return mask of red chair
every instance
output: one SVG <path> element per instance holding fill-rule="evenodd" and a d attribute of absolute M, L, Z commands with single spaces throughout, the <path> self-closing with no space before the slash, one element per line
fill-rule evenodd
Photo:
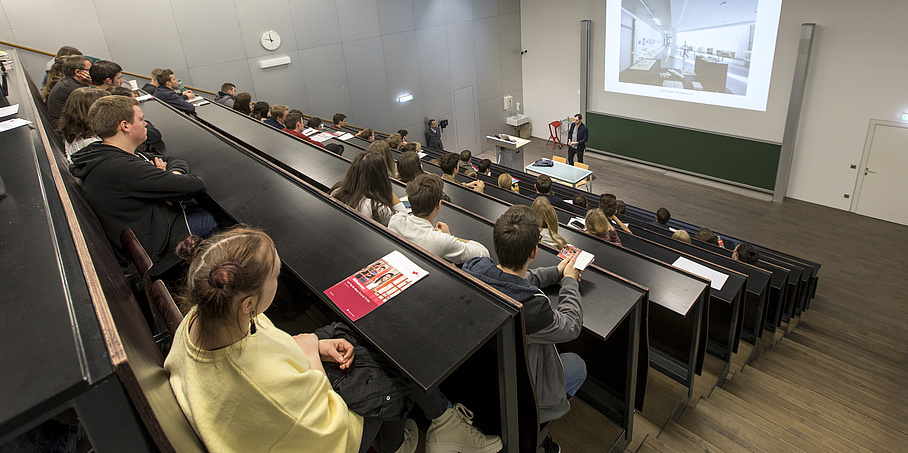
<path fill-rule="evenodd" d="M 559 149 L 564 148 L 558 136 L 558 130 L 561 126 L 562 122 L 557 120 L 552 122 L 547 126 L 549 126 L 550 136 L 546 143 L 547 144 L 550 139 L 553 144 L 553 150 L 555 149 L 555 145 L 557 142 Z"/>

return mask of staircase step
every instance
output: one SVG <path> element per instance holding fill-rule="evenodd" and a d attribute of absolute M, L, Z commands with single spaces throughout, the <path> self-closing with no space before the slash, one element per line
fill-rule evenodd
<path fill-rule="evenodd" d="M 765 402 L 772 405 L 794 417 L 801 416 L 809 420 L 813 420 L 849 438 L 860 439 L 862 444 L 876 445 L 875 450 L 895 450 L 896 446 L 908 445 L 908 436 L 882 423 L 800 385 L 773 376 L 751 367 L 746 367 L 744 371 L 736 374 L 735 380 L 727 383 L 727 389 L 735 395 L 752 403 Z"/>
<path fill-rule="evenodd" d="M 855 346 L 846 342 L 841 337 L 832 337 L 810 330 L 803 329 L 790 335 L 791 340 L 810 348 L 831 356 L 868 369 L 885 371 L 895 375 L 908 375 L 908 367 L 903 363 L 894 362 L 889 358 L 877 355 L 875 351 L 870 351 Z"/>
<path fill-rule="evenodd" d="M 804 351 L 813 351 L 835 359 L 894 382 L 898 382 L 908 375 L 908 366 L 900 366 L 886 359 L 869 356 L 866 352 L 860 353 L 849 351 L 839 346 L 833 341 L 823 339 L 802 331 L 794 333 L 786 339 L 788 346 Z"/>
<path fill-rule="evenodd" d="M 711 453 L 736 452 L 743 452 L 747 451 L 746 449 L 732 440 L 716 432 L 716 437 L 721 436 L 719 447 L 703 438 L 689 431 L 684 427 L 674 422 L 668 422 L 663 430 L 661 435 L 671 435 L 681 437 L 685 439 L 696 446 L 698 451 L 703 451 Z"/>
<path fill-rule="evenodd" d="M 776 354 L 767 354 L 754 364 L 754 368 L 803 385 L 817 392 L 880 421 L 904 433 L 908 433 L 908 422 L 905 418 L 904 405 L 893 403 L 877 395 L 858 389 L 854 382 L 844 382 L 836 380 L 837 376 L 828 376 L 812 373 L 802 365 L 792 360 Z"/>
<path fill-rule="evenodd" d="M 802 322 L 802 329 L 815 332 L 842 339 L 855 347 L 875 352 L 880 356 L 898 363 L 908 362 L 908 347 L 897 340 L 892 339 L 871 331 L 859 330 L 864 328 L 843 322 L 836 323 L 831 321 L 825 324 L 813 322 Z M 820 319 L 822 315 L 818 314 L 814 319 Z"/>
<path fill-rule="evenodd" d="M 753 451 L 772 452 L 789 451 L 806 452 L 803 449 L 789 441 L 783 430 L 765 420 L 745 418 L 723 407 L 708 399 L 701 399 L 696 409 L 692 410 L 690 415 L 698 417 L 715 429 L 740 444 Z"/>
<path fill-rule="evenodd" d="M 877 395 L 889 401 L 898 402 L 904 406 L 908 406 L 908 398 L 903 394 L 904 386 L 875 372 L 866 370 L 822 353 L 805 348 L 786 338 L 773 351 L 774 355 L 788 358 L 802 365 L 806 370 L 835 377 L 869 393 Z"/>
<path fill-rule="evenodd" d="M 784 413 L 774 408 L 764 408 L 748 402 L 721 388 L 716 388 L 710 398 L 711 401 L 746 418 L 758 419 L 774 425 L 780 430 L 784 430 L 797 439 L 785 438 L 791 443 L 807 451 L 816 451 L 820 452 L 853 450 L 871 452 L 852 442 L 843 442 L 832 433 L 819 431 L 803 423 L 799 419 L 788 416 Z"/>
<path fill-rule="evenodd" d="M 856 295 L 838 294 L 836 298 L 831 298 L 822 304 L 815 305 L 816 309 L 811 311 L 821 312 L 828 316 L 848 323 L 863 331 L 874 331 L 904 342 L 908 340 L 905 336 L 905 330 L 902 324 L 905 315 L 902 306 L 897 310 L 892 310 L 872 301 L 862 287 L 862 293 Z"/>
<path fill-rule="evenodd" d="M 804 316 L 802 320 L 804 325 L 808 325 L 817 330 L 823 330 L 836 335 L 844 333 L 848 336 L 852 334 L 876 342 L 886 344 L 893 350 L 908 354 L 908 346 L 904 343 L 908 340 L 908 336 L 901 338 L 895 338 L 875 330 L 868 330 L 863 327 L 820 311 L 814 310 Z"/>

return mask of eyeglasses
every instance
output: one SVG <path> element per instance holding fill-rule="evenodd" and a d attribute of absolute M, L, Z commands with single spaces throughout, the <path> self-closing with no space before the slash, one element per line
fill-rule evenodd
<path fill-rule="evenodd" d="M 541 242 L 543 238 L 544 237 L 540 234 L 538 239 L 538 243 L 542 243 Z"/>

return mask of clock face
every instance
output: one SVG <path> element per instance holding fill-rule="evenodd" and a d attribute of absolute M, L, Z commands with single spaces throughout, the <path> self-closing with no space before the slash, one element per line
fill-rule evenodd
<path fill-rule="evenodd" d="M 266 49 L 270 51 L 275 50 L 280 47 L 281 43 L 281 39 L 279 35 L 276 31 L 272 30 L 267 30 L 262 33 L 261 38 L 261 45 Z"/>

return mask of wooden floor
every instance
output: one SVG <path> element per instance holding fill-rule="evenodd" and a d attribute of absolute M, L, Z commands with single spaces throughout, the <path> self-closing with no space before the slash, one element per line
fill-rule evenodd
<path fill-rule="evenodd" d="M 874 451 L 908 451 L 908 284 L 908 227 L 788 198 L 780 204 L 668 176 L 661 172 L 587 156 L 585 161 L 597 177 L 592 187 L 595 193 L 613 193 L 626 203 L 652 211 L 665 206 L 673 217 L 719 231 L 732 232 L 736 237 L 820 263 L 818 291 L 809 311 L 772 339 L 768 333 L 756 347 L 743 346 L 733 360 L 729 379 L 720 389 L 708 371 L 697 380 L 694 396 L 678 423 L 666 420 L 665 411 L 673 396 L 672 382 L 650 369 L 653 400 L 635 418 L 635 435 L 628 452 L 735 451 Z M 573 410 L 550 429 L 565 453 L 603 451 L 594 436 L 603 418 L 578 401 Z M 526 149 L 526 163 L 553 154 L 551 147 L 536 138 Z M 563 157 L 567 151 L 555 149 Z"/>

